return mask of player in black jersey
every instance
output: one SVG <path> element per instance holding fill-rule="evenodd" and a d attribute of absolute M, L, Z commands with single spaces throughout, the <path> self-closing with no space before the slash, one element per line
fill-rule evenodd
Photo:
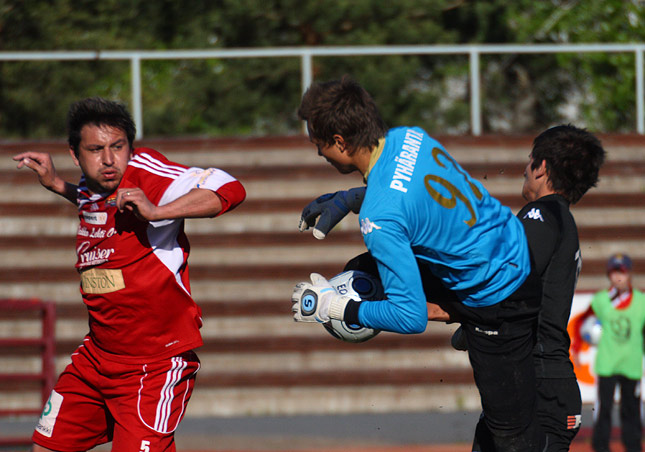
<path fill-rule="evenodd" d="M 579 201 L 588 189 L 596 185 L 600 168 L 604 161 L 605 153 L 599 140 L 588 131 L 569 125 L 563 125 L 548 129 L 535 139 L 526 169 L 522 195 L 528 202 L 518 214 L 524 226 L 532 255 L 534 271 L 541 275 L 543 292 L 537 332 L 537 341 L 534 351 L 538 397 L 537 417 L 545 437 L 545 452 L 567 451 L 580 426 L 582 405 L 580 392 L 569 353 L 570 341 L 567 326 L 577 279 L 582 263 L 576 224 L 568 206 Z M 485 434 L 478 434 L 473 450 L 479 452 L 492 450 Z"/>
<path fill-rule="evenodd" d="M 605 159 L 605 152 L 599 140 L 593 135 L 585 130 L 568 125 L 554 127 L 542 133 L 534 140 L 533 149 L 526 169 L 522 195 L 529 203 L 517 214 L 524 226 L 534 262 L 534 267 L 542 277 L 543 294 L 537 334 L 537 342 L 534 352 L 538 390 L 538 416 L 547 440 L 547 451 L 568 451 L 571 442 L 579 430 L 581 419 L 581 397 L 569 353 L 570 343 L 567 326 L 578 275 L 582 264 L 576 224 L 568 206 L 577 203 L 587 191 L 597 183 L 599 170 Z"/>

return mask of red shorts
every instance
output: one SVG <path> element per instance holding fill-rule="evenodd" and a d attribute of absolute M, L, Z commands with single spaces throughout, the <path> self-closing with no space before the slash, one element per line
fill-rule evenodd
<path fill-rule="evenodd" d="M 145 364 L 122 364 L 100 359 L 90 340 L 86 339 L 84 345 L 80 346 L 72 356 L 72 361 L 61 374 L 44 409 L 32 438 L 34 443 L 53 450 L 68 452 L 91 449 L 97 445 L 112 441 L 112 450 L 152 452 L 163 451 L 175 451 L 174 432 L 183 416 L 194 386 L 195 378 L 200 365 L 195 352 L 189 351 L 174 357 Z"/>

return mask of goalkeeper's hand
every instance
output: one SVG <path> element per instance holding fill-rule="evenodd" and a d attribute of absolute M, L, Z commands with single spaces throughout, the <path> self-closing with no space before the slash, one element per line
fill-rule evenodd
<path fill-rule="evenodd" d="M 311 283 L 305 282 L 300 282 L 294 287 L 292 297 L 292 308 L 294 321 L 299 322 L 311 322 L 325 323 L 332 319 L 343 320 L 345 308 L 351 298 L 346 296 L 340 295 L 336 291 L 322 275 L 315 273 L 310 274 Z"/>
<path fill-rule="evenodd" d="M 358 187 L 345 191 L 340 191 L 333 193 L 323 195 L 314 200 L 303 209 L 298 229 L 302 232 L 313 226 L 313 236 L 321 240 L 325 238 L 326 234 L 350 212 L 359 213 L 365 194 L 366 187 Z"/>

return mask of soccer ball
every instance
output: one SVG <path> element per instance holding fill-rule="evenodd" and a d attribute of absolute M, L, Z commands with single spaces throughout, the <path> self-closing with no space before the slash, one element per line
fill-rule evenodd
<path fill-rule="evenodd" d="M 377 300 L 385 299 L 383 288 L 379 279 L 368 273 L 355 270 L 351 270 L 340 273 L 329 280 L 329 282 L 339 294 L 347 296 L 356 301 Z M 348 324 L 343 321 L 333 319 L 323 324 L 326 330 L 333 336 L 342 341 L 356 343 L 367 341 L 377 335 L 381 331 L 357 325 Z"/>
<path fill-rule="evenodd" d="M 591 315 L 584 320 L 580 328 L 580 334 L 583 340 L 591 345 L 598 345 L 602 331 L 602 326 L 600 322 L 595 315 Z"/>

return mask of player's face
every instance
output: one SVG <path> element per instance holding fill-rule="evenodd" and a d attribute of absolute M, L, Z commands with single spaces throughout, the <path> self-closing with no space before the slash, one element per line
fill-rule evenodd
<path fill-rule="evenodd" d="M 620 292 L 624 292 L 630 289 L 631 283 L 631 278 L 630 273 L 618 270 L 613 270 L 609 272 L 608 277 L 610 281 L 612 286 L 619 290 Z"/>
<path fill-rule="evenodd" d="M 538 192 L 539 186 L 537 174 L 537 169 L 532 169 L 533 162 L 533 158 L 529 155 L 529 161 L 525 169 L 524 174 L 524 183 L 522 189 L 522 194 L 523 198 L 529 202 L 534 201 L 538 198 Z"/>
<path fill-rule="evenodd" d="M 312 143 L 317 147 L 318 154 L 323 157 L 342 174 L 347 174 L 357 170 L 356 166 L 354 165 L 353 160 L 348 154 L 345 146 L 336 142 L 330 145 L 331 144 L 324 143 L 315 139 L 311 139 Z"/>
<path fill-rule="evenodd" d="M 125 172 L 132 153 L 126 134 L 123 130 L 108 126 L 99 126 L 88 124 L 81 129 L 81 141 L 79 145 L 79 152 L 77 158 L 72 149 L 69 149 L 75 164 L 80 167 L 85 176 L 88 188 L 92 194 L 105 193 L 111 193 L 118 187 Z"/>

